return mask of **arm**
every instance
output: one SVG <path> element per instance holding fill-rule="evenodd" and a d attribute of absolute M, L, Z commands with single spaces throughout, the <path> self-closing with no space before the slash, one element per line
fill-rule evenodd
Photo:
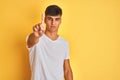
<path fill-rule="evenodd" d="M 42 15 L 42 23 L 40 23 L 34 26 L 33 29 L 33 33 L 30 34 L 27 41 L 28 48 L 32 47 L 33 46 L 37 43 L 39 39 L 42 35 L 44 32 L 43 28 L 44 22 L 44 15 Z"/>
<path fill-rule="evenodd" d="M 38 38 L 34 32 L 30 34 L 27 41 L 28 48 L 29 48 L 33 46 L 38 42 L 39 38 L 39 36 Z"/>
<path fill-rule="evenodd" d="M 69 59 L 65 59 L 67 60 L 64 60 L 64 74 L 65 80 L 73 80 L 72 68 L 71 70 Z"/>

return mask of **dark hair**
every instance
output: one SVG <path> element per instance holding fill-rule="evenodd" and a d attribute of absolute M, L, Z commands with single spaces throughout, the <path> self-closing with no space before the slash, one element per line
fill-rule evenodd
<path fill-rule="evenodd" d="M 52 16 L 61 15 L 62 17 L 62 10 L 59 6 L 55 5 L 50 5 L 46 8 L 45 12 L 45 16 L 49 15 Z"/>

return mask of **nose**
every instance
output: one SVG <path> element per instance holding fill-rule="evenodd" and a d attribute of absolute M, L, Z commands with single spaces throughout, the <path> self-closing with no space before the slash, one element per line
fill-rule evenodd
<path fill-rule="evenodd" d="M 54 25 L 55 24 L 55 20 L 52 20 L 51 24 Z"/>

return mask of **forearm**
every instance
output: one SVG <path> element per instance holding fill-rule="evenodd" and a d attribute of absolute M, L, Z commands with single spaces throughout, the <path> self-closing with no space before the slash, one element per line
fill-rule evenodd
<path fill-rule="evenodd" d="M 28 47 L 31 47 L 38 42 L 39 38 L 34 35 L 36 34 L 32 33 L 29 35 L 28 42 L 27 40 Z"/>
<path fill-rule="evenodd" d="M 64 76 L 65 78 L 65 80 L 73 80 L 73 77 L 72 70 L 68 71 L 67 71 Z"/>

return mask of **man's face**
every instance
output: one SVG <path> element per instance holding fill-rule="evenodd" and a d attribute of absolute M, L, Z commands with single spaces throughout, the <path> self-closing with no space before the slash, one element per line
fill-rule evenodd
<path fill-rule="evenodd" d="M 52 16 L 48 15 L 45 17 L 46 29 L 47 31 L 52 32 L 57 32 L 60 24 L 61 22 L 61 16 L 60 15 Z"/>

